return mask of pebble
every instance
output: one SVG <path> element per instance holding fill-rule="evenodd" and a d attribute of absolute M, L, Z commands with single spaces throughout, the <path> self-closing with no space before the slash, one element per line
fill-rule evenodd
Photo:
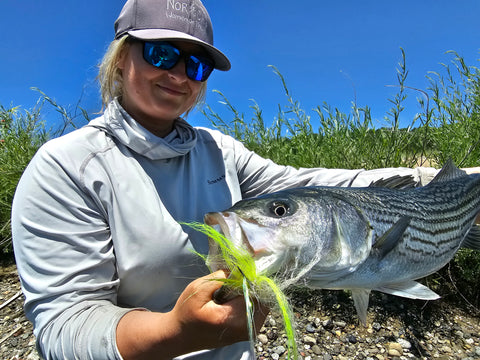
<path fill-rule="evenodd" d="M 397 343 L 401 345 L 402 349 L 411 349 L 412 346 L 410 342 L 402 338 L 398 338 L 397 341 Z"/>
<path fill-rule="evenodd" d="M 317 342 L 315 338 L 307 335 L 306 334 L 303 338 L 303 340 L 304 344 L 312 346 L 316 344 Z"/>
<path fill-rule="evenodd" d="M 356 344 L 358 341 L 355 335 L 350 334 L 350 335 L 347 336 L 347 338 L 348 342 L 352 344 Z"/>
<path fill-rule="evenodd" d="M 334 324 L 334 326 L 336 326 L 340 328 L 345 328 L 346 326 L 346 322 L 342 321 L 335 321 Z"/>
<path fill-rule="evenodd" d="M 276 325 L 276 320 L 272 317 L 271 316 L 267 319 L 267 323 L 269 327 L 275 327 Z"/>
<path fill-rule="evenodd" d="M 402 355 L 402 353 L 396 349 L 389 349 L 388 351 L 388 355 L 390 356 L 397 357 L 401 357 Z"/>
<path fill-rule="evenodd" d="M 402 345 L 396 342 L 390 342 L 387 347 L 388 349 L 388 354 L 391 356 L 402 356 L 403 354 L 403 350 Z"/>
<path fill-rule="evenodd" d="M 384 295 L 372 295 L 373 300 L 369 309 L 369 320 L 367 329 L 359 324 L 350 298 L 341 292 L 329 291 L 321 291 L 321 298 L 313 291 L 310 299 L 308 293 L 302 293 L 303 299 L 302 305 L 294 305 L 295 321 L 298 345 L 300 353 L 299 360 L 414 360 L 421 359 L 444 360 L 480 360 L 480 313 L 470 314 L 454 307 L 447 303 L 437 307 L 433 301 L 426 305 L 422 302 L 393 298 L 397 302 L 406 301 L 404 306 L 395 305 L 396 310 L 404 307 L 403 311 L 390 310 L 385 311 L 387 303 L 392 301 L 392 297 Z M 35 350 L 35 344 L 31 325 L 22 314 L 22 304 L 20 300 L 13 306 L 5 307 L 0 313 L 0 330 L 5 336 L 21 325 L 23 329 L 0 344 L 0 359 L 8 359 L 41 360 Z M 287 341 L 283 328 L 283 321 L 279 313 L 273 311 L 261 329 L 254 347 L 256 351 L 256 359 L 269 360 L 287 360 Z M 441 325 L 435 326 L 434 320 Z"/>
<path fill-rule="evenodd" d="M 322 353 L 322 349 L 316 344 L 311 347 L 312 352 L 316 355 L 321 355 Z"/>
<path fill-rule="evenodd" d="M 309 325 L 308 323 L 305 329 L 308 333 L 314 333 L 316 332 L 316 328 L 313 324 L 309 323 Z"/>
<path fill-rule="evenodd" d="M 280 355 L 282 355 L 286 351 L 285 347 L 284 347 L 280 345 L 281 346 L 278 346 L 274 348 L 273 349 L 273 353 Z"/>
<path fill-rule="evenodd" d="M 268 343 L 269 339 L 268 338 L 265 334 L 259 334 L 257 337 L 260 342 L 264 345 Z"/>

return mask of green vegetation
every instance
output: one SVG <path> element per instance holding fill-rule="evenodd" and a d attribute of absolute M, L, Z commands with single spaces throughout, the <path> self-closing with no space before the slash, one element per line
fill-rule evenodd
<path fill-rule="evenodd" d="M 17 183 L 24 169 L 39 146 L 48 139 L 48 135 L 44 129 L 44 124 L 40 119 L 40 114 L 38 108 L 28 111 L 21 112 L 19 108 L 14 108 L 6 109 L 0 106 L 0 242 L 1 250 L 5 252 L 11 252 L 10 218 L 11 204 Z"/>
<path fill-rule="evenodd" d="M 10 221 L 11 205 L 16 186 L 25 168 L 39 147 L 48 140 L 64 133 L 74 127 L 80 114 L 74 113 L 59 105 L 52 99 L 37 89 L 33 89 L 39 92 L 41 96 L 35 107 L 30 110 L 21 109 L 19 106 L 7 108 L 0 105 L 0 261 L 11 256 L 12 250 Z M 62 126 L 57 129 L 51 129 L 47 130 L 45 121 L 43 117 L 42 110 L 45 104 L 51 105 L 60 116 L 62 120 Z M 88 115 L 84 110 L 77 106 L 75 111 L 80 111 L 83 118 L 88 119 Z"/>
<path fill-rule="evenodd" d="M 232 118 L 226 121 L 208 105 L 204 111 L 205 116 L 219 129 L 244 142 L 247 147 L 261 155 L 281 164 L 287 164 L 298 167 L 361 168 L 371 169 L 380 167 L 403 166 L 411 167 L 425 164 L 442 165 L 449 157 L 459 166 L 477 166 L 480 153 L 480 71 L 477 67 L 467 66 L 457 54 L 450 65 L 444 65 L 446 74 L 432 73 L 427 76 L 431 84 L 427 90 L 409 88 L 406 84 L 408 74 L 405 55 L 402 49 L 402 59 L 397 67 L 398 93 L 388 100 L 392 106 L 382 120 L 372 119 L 370 106 L 359 107 L 353 102 L 349 115 L 325 103 L 313 110 L 313 115 L 307 114 L 288 88 L 285 80 L 278 70 L 272 66 L 273 71 L 280 79 L 286 94 L 286 105 L 279 108 L 276 121 L 268 126 L 260 108 L 255 102 L 250 107 L 253 112 L 252 119 L 247 119 L 221 92 L 216 91 L 232 114 Z M 400 119 L 408 93 L 419 96 L 420 113 L 406 126 L 400 128 Z M 312 127 L 313 117 L 318 118 L 320 125 L 317 130 Z M 388 126 L 379 127 L 380 122 Z"/>
<path fill-rule="evenodd" d="M 480 70 L 477 66 L 467 65 L 462 57 L 452 51 L 452 62 L 444 64 L 441 72 L 426 74 L 430 84 L 427 89 L 416 89 L 408 86 L 408 73 L 405 54 L 402 48 L 397 71 L 396 95 L 389 100 L 391 107 L 382 119 L 373 119 L 370 106 L 359 107 L 356 103 L 352 103 L 350 112 L 346 113 L 326 103 L 317 106 L 310 114 L 303 108 L 288 87 L 286 80 L 276 68 L 272 67 L 273 71 L 279 78 L 286 95 L 286 102 L 279 106 L 275 121 L 264 119 L 262 109 L 254 101 L 250 107 L 252 114 L 250 119 L 233 105 L 221 92 L 217 92 L 231 113 L 230 120 L 220 116 L 211 106 L 206 105 L 202 112 L 216 127 L 240 140 L 251 150 L 278 163 L 298 167 L 371 168 L 404 166 L 411 167 L 423 165 L 440 167 L 450 157 L 458 167 L 480 166 Z M 75 111 L 82 110 L 80 114 L 71 114 L 42 93 L 41 100 L 33 110 L 27 111 L 16 107 L 8 108 L 0 107 L 0 254 L 11 254 L 10 215 L 10 204 L 17 181 L 27 163 L 40 144 L 49 138 L 56 136 L 75 124 L 77 116 L 89 117 L 79 106 Z M 477 282 L 480 277 L 480 253 L 462 249 L 447 269 L 431 277 L 428 281 L 434 284 L 446 282 L 438 277 L 451 280 L 466 299 L 476 307 L 480 307 L 480 289 Z M 46 131 L 41 109 L 46 101 L 64 118 L 65 127 L 56 132 Z M 417 96 L 420 112 L 406 125 L 400 125 L 407 96 Z M 319 126 L 315 130 L 312 124 L 319 122 Z M 445 294 L 442 288 L 439 293 Z M 452 293 L 458 292 L 453 288 Z"/>

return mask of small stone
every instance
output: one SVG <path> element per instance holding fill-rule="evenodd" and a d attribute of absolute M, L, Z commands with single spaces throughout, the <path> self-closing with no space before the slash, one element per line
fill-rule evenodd
<path fill-rule="evenodd" d="M 352 344 L 356 344 L 358 341 L 355 335 L 350 334 L 350 335 L 347 336 L 347 338 L 348 342 Z"/>
<path fill-rule="evenodd" d="M 452 354 L 452 349 L 448 346 L 444 345 L 446 346 L 444 346 L 439 350 L 442 351 L 444 353 L 450 354 L 451 352 Z"/>
<path fill-rule="evenodd" d="M 334 325 L 341 328 L 345 328 L 346 326 L 346 322 L 342 321 L 336 321 L 335 320 Z"/>
<path fill-rule="evenodd" d="M 317 345 L 313 345 L 311 348 L 312 352 L 316 355 L 321 355 L 322 353 L 322 352 L 321 348 Z"/>
<path fill-rule="evenodd" d="M 391 356 L 402 356 L 403 354 L 403 349 L 400 343 L 392 342 L 388 344 L 388 354 Z"/>
<path fill-rule="evenodd" d="M 274 318 L 272 317 L 270 317 L 267 322 L 270 327 L 274 327 L 276 326 L 276 322 Z"/>
<path fill-rule="evenodd" d="M 480 346 L 477 346 L 475 349 L 475 354 L 480 357 Z"/>
<path fill-rule="evenodd" d="M 400 339 L 397 339 L 397 343 L 401 345 L 402 349 L 411 349 L 412 346 L 410 342 L 402 338 L 398 338 Z"/>
<path fill-rule="evenodd" d="M 388 355 L 394 357 L 400 357 L 402 356 L 401 352 L 397 351 L 399 350 L 394 349 L 390 349 L 388 352 Z"/>
<path fill-rule="evenodd" d="M 331 319 L 327 319 L 322 322 L 322 326 L 327 330 L 329 330 L 333 328 L 333 323 Z"/>
<path fill-rule="evenodd" d="M 305 335 L 303 339 L 304 344 L 312 346 L 316 344 L 316 339 L 310 336 L 306 335 Z"/>
<path fill-rule="evenodd" d="M 276 340 L 278 337 L 278 333 L 276 331 L 272 330 L 268 330 L 266 334 L 266 335 L 269 340 Z"/>
<path fill-rule="evenodd" d="M 267 335 L 263 334 L 259 334 L 257 338 L 258 338 L 258 342 L 259 340 L 263 345 L 267 344 L 269 340 L 268 339 Z"/>
<path fill-rule="evenodd" d="M 277 360 L 281 357 L 276 353 L 272 353 L 271 356 L 271 357 L 273 360 Z"/>
<path fill-rule="evenodd" d="M 285 347 L 284 347 L 280 345 L 281 346 L 278 346 L 274 348 L 273 349 L 273 353 L 280 355 L 282 355 L 286 351 Z"/>
<path fill-rule="evenodd" d="M 314 325 L 310 323 L 310 324 L 307 325 L 305 329 L 308 333 L 315 333 L 316 331 L 316 329 Z"/>

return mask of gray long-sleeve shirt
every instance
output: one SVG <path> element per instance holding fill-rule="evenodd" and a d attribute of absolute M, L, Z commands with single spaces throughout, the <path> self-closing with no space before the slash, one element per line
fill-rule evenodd
<path fill-rule="evenodd" d="M 143 128 L 124 112 L 117 101 L 113 101 L 102 116 L 92 121 L 87 126 L 49 142 L 40 149 L 27 168 L 17 188 L 12 209 L 12 225 L 14 249 L 23 290 L 26 297 L 25 309 L 27 316 L 33 323 L 40 353 L 47 359 L 121 359 L 115 340 L 116 327 L 120 318 L 133 308 L 144 308 L 153 311 L 166 312 L 172 309 L 178 296 L 189 282 L 208 273 L 207 268 L 192 250 L 205 254 L 208 250 L 207 240 L 203 235 L 181 226 L 178 222 L 202 221 L 206 212 L 224 210 L 243 198 L 294 186 L 317 185 L 366 186 L 373 180 L 397 174 L 412 174 L 420 183 L 433 176 L 434 169 L 383 169 L 374 171 L 325 169 L 297 169 L 277 165 L 247 150 L 241 143 L 216 131 L 191 127 L 181 119 L 177 121 L 173 132 L 165 138 L 158 138 Z M 248 359 L 250 349 L 248 343 L 239 343 L 228 347 L 185 356 L 190 359 Z"/>

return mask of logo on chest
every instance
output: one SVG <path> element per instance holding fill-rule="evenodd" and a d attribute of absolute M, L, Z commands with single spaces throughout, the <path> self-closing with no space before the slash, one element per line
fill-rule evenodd
<path fill-rule="evenodd" d="M 225 174 L 222 175 L 214 179 L 211 179 L 207 180 L 207 182 L 209 185 L 213 185 L 220 182 L 224 181 L 226 176 L 225 175 Z"/>

